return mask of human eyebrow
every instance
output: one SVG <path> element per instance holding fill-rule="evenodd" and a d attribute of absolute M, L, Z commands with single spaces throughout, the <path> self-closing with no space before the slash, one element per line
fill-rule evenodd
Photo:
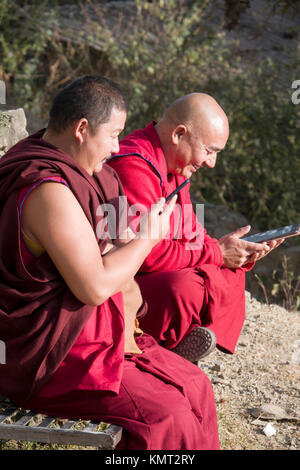
<path fill-rule="evenodd" d="M 208 147 L 208 150 L 212 152 L 218 152 L 223 151 L 226 147 L 221 148 L 215 147 Z"/>

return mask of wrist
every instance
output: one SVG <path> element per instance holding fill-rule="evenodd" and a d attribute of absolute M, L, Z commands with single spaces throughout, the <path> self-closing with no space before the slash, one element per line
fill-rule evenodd
<path fill-rule="evenodd" d="M 150 238 L 140 233 L 139 233 L 128 243 L 133 243 L 138 251 L 140 251 L 143 258 L 144 259 L 146 258 L 158 241 Z"/>

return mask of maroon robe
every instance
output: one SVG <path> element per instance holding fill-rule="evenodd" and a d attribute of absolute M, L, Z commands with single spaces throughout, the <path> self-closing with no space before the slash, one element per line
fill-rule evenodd
<path fill-rule="evenodd" d="M 31 264 L 29 272 L 24 265 L 21 254 L 20 235 L 20 223 L 17 205 L 19 190 L 40 179 L 55 176 L 64 177 L 79 202 L 95 232 L 100 219 L 96 215 L 99 205 L 105 202 L 116 204 L 122 191 L 118 178 L 111 169 L 105 166 L 97 178 L 92 177 L 67 154 L 41 139 L 44 130 L 16 144 L 0 161 L 0 215 L 1 219 L 0 242 L 0 338 L 6 345 L 6 364 L 0 364 L 0 393 L 14 400 L 23 400 L 37 393 L 52 375 L 68 352 L 95 308 L 82 303 L 71 293 L 46 252 Z M 113 338 L 114 345 L 106 352 L 113 356 L 114 367 L 117 371 L 114 381 L 106 388 L 118 393 L 121 379 L 123 363 L 124 323 L 122 307 L 117 296 L 106 300 L 113 321 L 102 334 Z M 99 239 L 99 250 L 105 249 L 106 241 Z M 103 359 L 104 371 L 108 367 L 105 363 L 106 353 Z"/>

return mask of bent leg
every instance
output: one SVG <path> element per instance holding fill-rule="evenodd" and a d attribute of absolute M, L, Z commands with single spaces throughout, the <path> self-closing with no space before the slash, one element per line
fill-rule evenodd
<path fill-rule="evenodd" d="M 183 338 L 191 332 L 195 326 L 201 326 L 203 322 L 200 315 L 201 311 L 205 321 L 205 299 L 206 295 L 204 283 L 204 279 L 193 269 L 188 268 L 178 271 L 158 272 L 135 276 L 140 287 L 143 298 L 147 301 L 148 307 L 148 312 L 140 321 L 140 327 L 147 333 L 154 337 L 161 346 L 171 349 L 181 342 Z"/>
<path fill-rule="evenodd" d="M 143 363 L 144 370 L 147 366 L 148 358 L 150 358 L 151 373 L 154 374 L 160 373 L 160 378 L 176 387 L 181 393 L 179 404 L 184 396 L 183 416 L 180 415 L 180 408 L 178 408 L 178 414 L 174 414 L 178 403 L 169 403 L 169 398 L 167 394 L 164 398 L 164 405 L 168 407 L 176 422 L 177 429 L 181 431 L 182 435 L 181 439 L 186 440 L 188 446 L 184 449 L 219 449 L 219 443 L 214 393 L 210 381 L 201 369 L 188 361 L 168 350 L 159 346 L 153 338 L 145 334 L 138 339 L 140 348 L 143 349 L 146 354 L 136 358 L 139 364 Z M 162 401 L 163 395 L 159 392 L 157 398 Z M 173 446 L 173 449 L 179 449 L 179 447 Z M 194 429 L 195 433 L 188 431 Z"/>
<path fill-rule="evenodd" d="M 98 420 L 120 425 L 124 428 L 124 435 L 118 448 L 132 450 L 187 450 L 218 449 L 219 445 L 214 398 L 212 388 L 208 379 L 202 371 L 178 356 L 158 346 L 156 342 L 148 334 L 137 339 L 138 346 L 143 350 L 143 354 L 135 355 L 127 355 L 124 364 L 124 373 L 119 395 L 115 395 L 93 390 L 79 390 L 63 395 L 50 398 L 34 398 L 21 405 L 42 413 L 59 416 L 63 418 L 77 418 Z"/>
<path fill-rule="evenodd" d="M 221 270 L 210 265 L 207 270 L 201 274 L 197 268 L 188 268 L 177 271 L 151 273 L 135 276 L 140 287 L 143 298 L 148 302 L 148 313 L 140 320 L 140 325 L 143 330 L 151 335 L 165 348 L 172 349 L 178 344 L 197 326 L 205 326 L 214 332 L 217 338 L 217 347 L 225 352 L 233 353 L 243 324 L 245 315 L 244 287 L 244 274 L 238 270 L 223 269 Z M 212 272 L 210 276 L 207 275 L 208 269 Z"/>

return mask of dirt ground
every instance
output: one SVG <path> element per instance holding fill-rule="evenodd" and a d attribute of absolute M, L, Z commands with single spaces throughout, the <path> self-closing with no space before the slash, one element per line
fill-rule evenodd
<path fill-rule="evenodd" d="M 276 305 L 269 305 L 260 303 L 246 292 L 246 320 L 234 355 L 229 355 L 216 351 L 201 361 L 199 365 L 209 377 L 214 387 L 218 418 L 221 449 L 226 450 L 298 450 L 300 446 L 300 437 L 299 420 L 292 420 L 263 419 L 252 416 L 250 410 L 266 403 L 279 406 L 289 413 L 289 416 L 300 416 L 299 398 L 300 356 L 299 312 L 288 312 L 283 308 Z M 269 437 L 265 434 L 264 429 L 269 422 L 277 432 Z"/>

